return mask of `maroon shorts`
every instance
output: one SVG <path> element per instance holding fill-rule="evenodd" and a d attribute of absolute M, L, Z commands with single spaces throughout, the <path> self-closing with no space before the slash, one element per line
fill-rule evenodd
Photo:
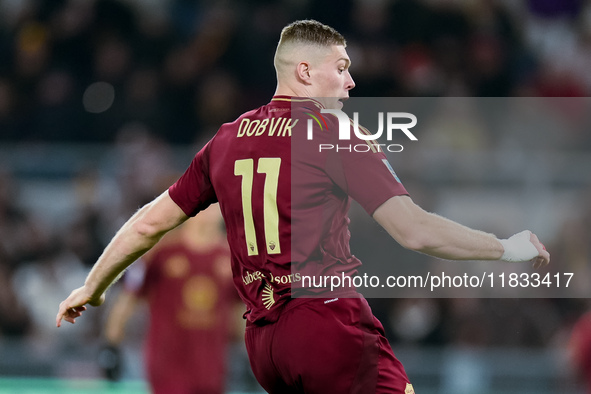
<path fill-rule="evenodd" d="M 381 324 L 373 315 L 365 298 L 339 298 L 334 300 L 320 299 L 294 299 L 288 303 L 277 322 L 260 326 L 249 324 L 246 330 L 246 344 L 252 369 L 258 381 L 267 392 L 274 394 L 306 393 L 311 394 L 349 394 L 390 393 L 413 394 L 412 387 L 401 363 L 396 359 L 386 338 Z"/>

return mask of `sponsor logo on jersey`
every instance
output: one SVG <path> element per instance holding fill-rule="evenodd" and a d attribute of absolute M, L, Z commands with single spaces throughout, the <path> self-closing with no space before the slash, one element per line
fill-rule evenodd
<path fill-rule="evenodd" d="M 249 285 L 256 281 L 268 280 L 270 283 L 283 284 L 292 284 L 290 283 L 301 281 L 302 277 L 300 273 L 295 273 L 283 275 L 275 275 L 270 272 L 266 273 L 266 274 L 260 271 L 256 271 L 252 272 L 246 271 L 244 276 L 242 278 L 244 284 Z"/>
<path fill-rule="evenodd" d="M 262 297 L 263 305 L 264 305 L 266 309 L 270 309 L 275 303 L 276 302 L 274 298 L 274 291 L 270 284 L 266 283 L 264 288 L 262 292 L 263 293 Z"/>

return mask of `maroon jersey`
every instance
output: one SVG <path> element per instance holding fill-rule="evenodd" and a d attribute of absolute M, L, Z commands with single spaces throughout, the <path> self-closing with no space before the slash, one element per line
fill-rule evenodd
<path fill-rule="evenodd" d="M 178 241 L 160 245 L 142 259 L 142 265 L 133 265 L 125 278 L 125 288 L 148 301 L 150 315 L 146 346 L 147 375 L 154 393 L 182 393 L 193 392 L 222 393 L 224 388 L 226 345 L 229 339 L 229 318 L 232 304 L 236 298 L 228 268 L 229 253 L 225 247 L 216 247 L 208 251 L 197 251 Z"/>
<path fill-rule="evenodd" d="M 587 387 L 587 393 L 591 393 L 591 312 L 586 312 L 577 322 L 573 328 L 570 341 L 570 345 L 572 354 L 572 360 L 577 371 L 580 377 L 583 378 Z"/>
<path fill-rule="evenodd" d="M 373 148 L 364 153 L 347 150 L 318 151 L 319 142 L 336 143 L 338 138 L 338 124 L 335 116 L 326 116 L 326 130 L 316 130 L 313 141 L 306 138 L 306 123 L 303 119 L 308 110 L 319 111 L 323 106 L 313 99 L 275 96 L 269 104 L 244 114 L 234 122 L 222 125 L 218 132 L 196 156 L 184 174 L 169 190 L 170 196 L 186 214 L 192 216 L 217 201 L 225 221 L 231 253 L 234 283 L 247 307 L 247 317 L 250 322 L 276 320 L 283 304 L 292 296 L 292 284 L 296 288 L 303 275 L 354 275 L 360 263 L 350 252 L 348 224 L 349 196 L 353 197 L 371 214 L 390 197 L 407 193 L 391 170 L 384 154 Z M 366 144 L 354 135 L 350 144 Z"/>

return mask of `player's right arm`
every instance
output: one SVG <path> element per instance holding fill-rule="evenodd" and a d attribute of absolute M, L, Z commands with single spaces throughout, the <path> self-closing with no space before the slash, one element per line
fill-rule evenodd
<path fill-rule="evenodd" d="M 86 309 L 85 305 L 99 306 L 104 302 L 104 294 L 107 289 L 122 273 L 126 268 L 156 244 L 166 233 L 185 221 L 189 218 L 178 205 L 172 200 L 167 190 L 153 201 L 144 206 L 126 222 L 107 246 L 87 277 L 83 286 L 73 291 L 68 298 L 61 303 L 56 318 L 56 325 L 60 328 L 62 319 L 71 323 Z"/>
<path fill-rule="evenodd" d="M 440 258 L 454 260 L 493 260 L 524 261 L 533 260 L 535 268 L 548 264 L 550 256 L 534 233 L 520 234 L 519 239 L 513 237 L 508 240 L 499 240 L 495 235 L 472 229 L 435 214 L 427 212 L 414 203 L 409 196 L 397 196 L 389 199 L 374 211 L 373 217 L 399 243 L 406 248 Z"/>

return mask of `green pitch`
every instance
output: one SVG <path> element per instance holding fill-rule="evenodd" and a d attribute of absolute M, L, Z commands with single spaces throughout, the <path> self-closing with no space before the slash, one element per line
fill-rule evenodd
<path fill-rule="evenodd" d="M 149 391 L 145 382 L 139 381 L 126 381 L 115 383 L 99 380 L 68 380 L 37 378 L 0 378 L 0 394 L 69 394 L 73 394 L 77 393 L 84 394 L 119 394 L 148 394 Z"/>
<path fill-rule="evenodd" d="M 0 394 L 150 394 L 146 381 L 125 381 L 114 383 L 103 380 L 72 380 L 39 378 L 0 378 Z M 245 392 L 231 392 L 227 394 L 249 394 Z"/>

